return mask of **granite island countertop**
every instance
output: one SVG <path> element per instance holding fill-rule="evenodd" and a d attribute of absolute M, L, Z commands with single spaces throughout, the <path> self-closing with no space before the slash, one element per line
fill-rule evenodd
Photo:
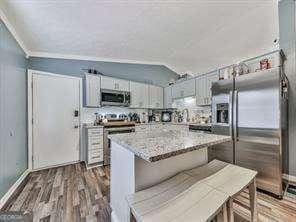
<path fill-rule="evenodd" d="M 178 155 L 195 150 L 218 144 L 225 142 L 231 141 L 231 136 L 226 136 L 214 134 L 191 132 L 179 130 L 180 131 L 172 130 L 165 131 L 151 131 L 134 133 L 122 134 L 110 135 L 107 137 L 119 145 L 129 150 L 139 157 L 149 162 L 154 162 L 174 156 Z"/>

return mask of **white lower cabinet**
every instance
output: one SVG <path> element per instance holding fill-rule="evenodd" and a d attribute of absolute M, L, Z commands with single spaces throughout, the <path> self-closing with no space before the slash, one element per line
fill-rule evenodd
<path fill-rule="evenodd" d="M 101 127 L 94 127 L 92 128 L 86 128 L 86 161 L 88 165 L 91 164 L 96 164 L 103 163 L 104 152 L 103 151 L 103 128 Z"/>

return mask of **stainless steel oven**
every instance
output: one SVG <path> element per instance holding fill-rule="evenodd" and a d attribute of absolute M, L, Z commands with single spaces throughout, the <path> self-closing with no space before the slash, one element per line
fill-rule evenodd
<path fill-rule="evenodd" d="M 101 103 L 104 107 L 104 105 L 115 106 L 129 106 L 130 104 L 130 92 L 113 90 L 106 89 L 102 89 L 101 92 Z"/>
<path fill-rule="evenodd" d="M 134 125 L 132 126 L 116 126 L 104 127 L 104 139 L 103 137 L 104 145 L 104 165 L 106 165 L 110 164 L 110 150 L 111 142 L 109 138 L 108 140 L 108 135 L 113 134 L 119 134 L 135 132 L 135 127 Z"/>

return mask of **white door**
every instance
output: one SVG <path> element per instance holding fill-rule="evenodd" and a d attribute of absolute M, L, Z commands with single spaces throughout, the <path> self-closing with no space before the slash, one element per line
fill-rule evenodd
<path fill-rule="evenodd" d="M 80 82 L 81 82 L 79 78 L 55 75 L 33 74 L 33 147 L 33 168 L 35 169 L 64 164 L 79 160 L 80 134 Z"/>

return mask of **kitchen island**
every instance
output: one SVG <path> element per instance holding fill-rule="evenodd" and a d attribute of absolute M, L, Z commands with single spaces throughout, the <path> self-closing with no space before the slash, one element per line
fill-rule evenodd
<path fill-rule="evenodd" d="M 111 193 L 112 221 L 128 222 L 130 218 L 130 212 L 126 200 L 126 196 L 141 190 L 145 189 L 161 182 L 173 176 L 182 171 L 190 169 L 207 163 L 207 147 L 232 140 L 229 136 L 192 132 L 181 130 L 160 130 L 158 131 L 151 131 L 136 133 L 110 135 L 111 145 Z"/>

